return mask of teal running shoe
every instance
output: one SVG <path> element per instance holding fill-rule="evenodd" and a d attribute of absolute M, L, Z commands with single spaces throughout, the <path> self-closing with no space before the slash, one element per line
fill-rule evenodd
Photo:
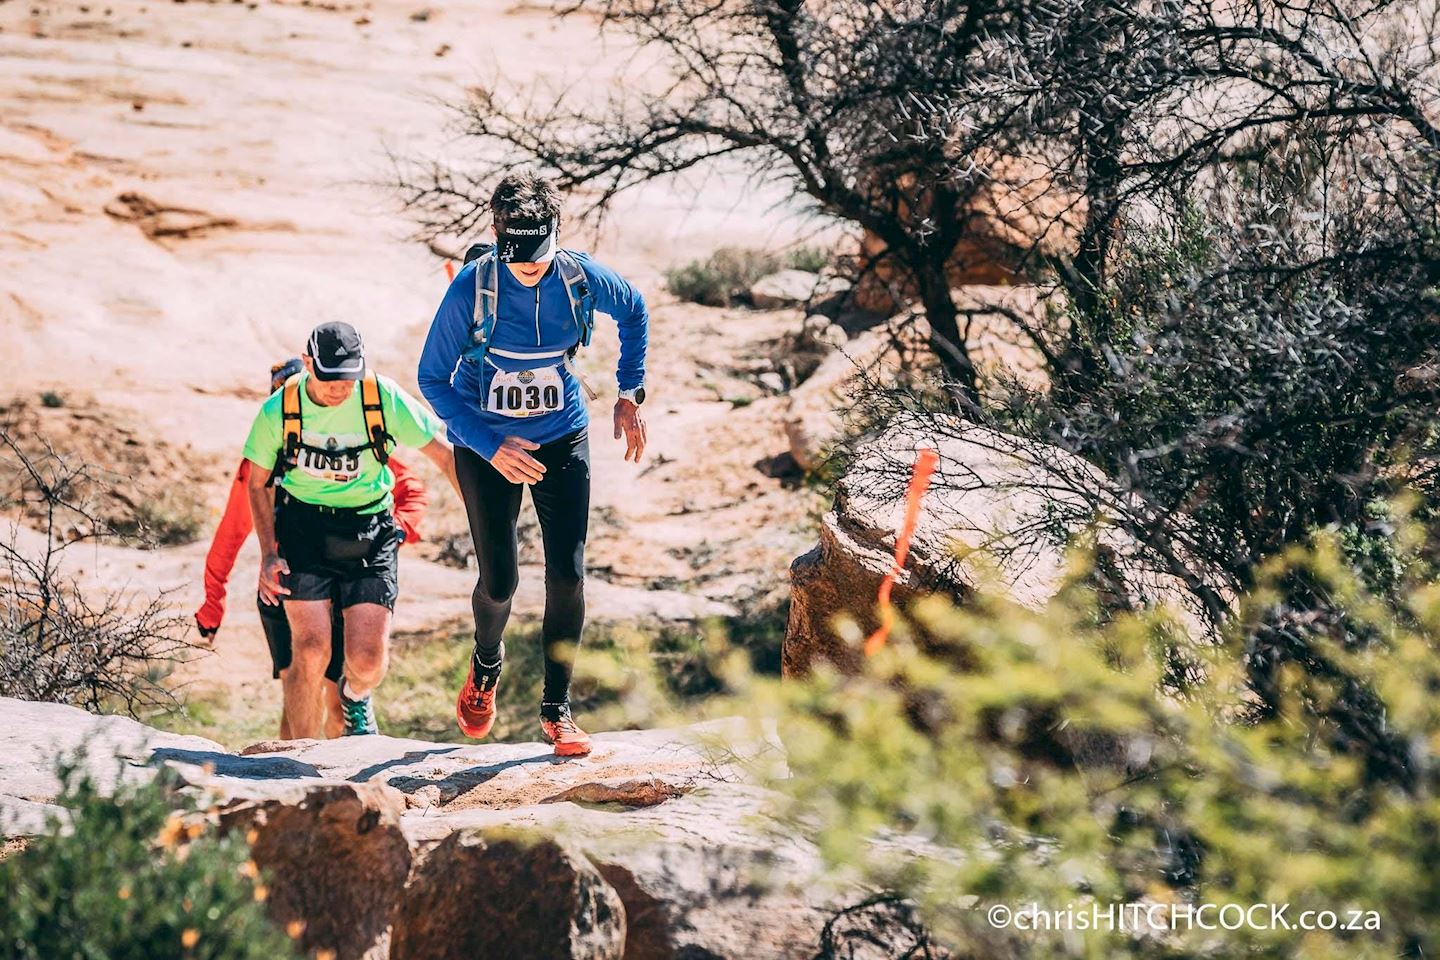
<path fill-rule="evenodd" d="M 378 727 L 374 713 L 371 694 L 354 701 L 347 696 L 347 684 L 342 676 L 339 687 L 343 721 L 343 736 L 378 735 Z"/>

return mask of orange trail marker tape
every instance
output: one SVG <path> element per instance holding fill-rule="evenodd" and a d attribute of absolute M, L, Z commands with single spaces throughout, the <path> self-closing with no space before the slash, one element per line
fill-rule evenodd
<path fill-rule="evenodd" d="M 895 620 L 891 594 L 896 578 L 902 572 L 912 537 L 918 524 L 923 496 L 927 490 L 939 460 L 937 451 L 929 447 L 919 449 L 906 494 L 906 511 L 896 540 L 894 564 L 880 586 L 878 594 L 881 622 L 877 630 L 867 638 L 864 648 L 865 656 L 872 656 L 882 648 L 888 638 Z"/>
<path fill-rule="evenodd" d="M 456 274 L 452 260 L 445 260 L 445 269 L 448 280 L 453 281 Z"/>

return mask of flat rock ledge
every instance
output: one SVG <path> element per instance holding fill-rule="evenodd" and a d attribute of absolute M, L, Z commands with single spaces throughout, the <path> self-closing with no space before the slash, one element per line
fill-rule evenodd
<path fill-rule="evenodd" d="M 863 888 L 820 881 L 820 859 L 813 845 L 770 815 L 775 794 L 746 779 L 757 762 L 783 772 L 783 753 L 773 736 L 760 736 L 743 721 L 716 721 L 686 728 L 597 734 L 591 757 L 560 761 L 545 744 L 441 744 L 380 736 L 257 744 L 237 754 L 203 738 L 166 734 L 122 717 L 98 717 L 70 707 L 0 698 L 0 834 L 7 838 L 43 835 L 59 817 L 56 762 L 85 748 L 79 761 L 102 785 L 144 781 L 168 766 L 216 811 L 222 829 L 250 831 L 255 860 L 268 876 L 270 912 L 280 924 L 303 920 L 305 950 L 334 950 L 337 960 L 445 960 L 485 956 L 635 960 L 662 958 L 811 958 L 818 954 L 827 921 L 869 895 Z M 879 929 L 856 939 L 855 958 L 888 957 Z"/>

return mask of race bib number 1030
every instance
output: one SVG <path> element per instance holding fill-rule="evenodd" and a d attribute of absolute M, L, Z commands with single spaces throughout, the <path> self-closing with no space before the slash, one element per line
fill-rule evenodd
<path fill-rule="evenodd" d="M 509 372 L 496 369 L 486 396 L 486 411 L 514 418 L 524 418 L 558 412 L 564 408 L 565 400 L 564 386 L 558 367 L 550 367 Z"/>

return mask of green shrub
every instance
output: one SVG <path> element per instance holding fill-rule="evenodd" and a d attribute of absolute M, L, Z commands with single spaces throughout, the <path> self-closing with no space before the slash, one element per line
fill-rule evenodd
<path fill-rule="evenodd" d="M 679 299 L 710 306 L 731 306 L 749 302 L 749 290 L 759 279 L 783 269 L 797 269 L 816 273 L 829 264 L 829 252 L 819 247 L 801 246 L 779 255 L 760 250 L 734 247 L 720 247 L 706 259 L 694 261 L 666 272 L 666 287 Z"/>
<path fill-rule="evenodd" d="M 788 269 L 795 269 L 815 273 L 819 273 L 829 265 L 832 259 L 830 251 L 822 247 L 812 246 L 802 246 L 786 251 L 782 259 L 783 266 Z"/>
<path fill-rule="evenodd" d="M 1270 617 L 1288 578 L 1304 574 L 1372 628 L 1369 645 L 1327 638 L 1323 621 L 1306 640 L 1327 658 L 1324 669 L 1289 663 L 1280 680 L 1279 711 L 1255 718 L 1242 664 L 1247 625 L 1238 623 L 1222 645 L 1192 645 L 1173 623 L 1158 615 L 1130 615 L 1102 624 L 1089 593 L 1073 586 L 1041 612 L 982 597 L 961 610 L 934 599 L 913 611 L 927 634 L 922 648 L 901 637 L 869 662 L 857 678 L 820 670 L 809 682 L 745 683 L 740 703 L 778 722 L 790 776 L 780 782 L 796 825 L 816 830 L 827 861 L 844 877 L 859 869 L 873 885 L 913 897 L 942 941 L 963 957 L 1370 958 L 1435 955 L 1440 940 L 1440 771 L 1435 752 L 1440 732 L 1440 586 L 1408 587 L 1404 603 L 1393 607 L 1367 595 L 1346 567 L 1339 544 L 1325 539 L 1314 549 L 1289 551 L 1258 574 L 1262 588 L 1241 604 L 1241 620 Z M 1359 930 L 1191 929 L 1152 935 L 1108 931 L 1028 932 L 991 927 L 987 912 L 992 905 L 1086 912 L 1091 904 L 1288 904 L 1292 923 L 1306 910 L 1333 910 Z M 1409 786 L 1367 764 L 1370 747 L 1347 738 L 1329 708 L 1358 687 L 1371 693 L 1388 732 L 1411 746 Z"/>
<path fill-rule="evenodd" d="M 749 288 L 761 278 L 780 269 L 781 260 L 773 254 L 764 251 L 733 247 L 721 247 L 704 260 L 697 260 L 666 272 L 666 283 L 669 290 L 680 299 L 710 306 L 729 306 L 747 301 Z"/>
<path fill-rule="evenodd" d="M 289 939 L 266 919 L 263 903 L 266 895 L 243 836 L 219 837 L 208 818 L 164 784 L 120 786 L 113 797 L 102 796 L 92 780 L 72 768 L 63 771 L 65 788 L 58 802 L 70 812 L 68 829 L 56 823 L 50 836 L 34 839 L 23 851 L 0 862 L 0 958 L 11 960 L 278 960 L 298 956 Z"/>
<path fill-rule="evenodd" d="M 130 516 L 113 524 L 114 532 L 123 536 L 136 538 L 142 546 L 149 547 L 184 545 L 196 541 L 200 536 L 207 520 L 206 507 L 192 490 L 179 491 L 167 489 L 154 496 L 139 501 Z"/>

